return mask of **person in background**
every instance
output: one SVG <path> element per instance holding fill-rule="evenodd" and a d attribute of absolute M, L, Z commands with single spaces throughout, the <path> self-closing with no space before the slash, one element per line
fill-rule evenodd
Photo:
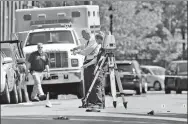
<path fill-rule="evenodd" d="M 31 53 L 28 59 L 26 75 L 28 75 L 29 70 L 32 76 L 34 81 L 33 90 L 31 96 L 31 101 L 32 101 L 36 102 L 34 101 L 45 100 L 46 98 L 46 96 L 43 91 L 41 83 L 43 78 L 43 73 L 42 73 L 46 68 L 47 74 L 47 78 L 51 77 L 50 76 L 49 71 L 49 59 L 46 53 L 44 52 L 43 51 L 43 45 L 42 43 L 38 43 L 37 46 L 38 50 Z"/>

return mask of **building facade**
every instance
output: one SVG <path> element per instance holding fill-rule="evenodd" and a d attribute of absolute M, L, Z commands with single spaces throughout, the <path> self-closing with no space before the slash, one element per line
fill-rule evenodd
<path fill-rule="evenodd" d="M 0 41 L 8 40 L 12 40 L 12 36 L 14 32 L 15 34 L 15 12 L 17 9 L 21 9 L 30 8 L 28 7 L 32 6 L 32 1 L 0 1 Z"/>

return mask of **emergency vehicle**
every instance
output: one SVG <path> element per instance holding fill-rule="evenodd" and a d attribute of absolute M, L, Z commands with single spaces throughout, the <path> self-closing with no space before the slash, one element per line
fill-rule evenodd
<path fill-rule="evenodd" d="M 82 98 L 85 92 L 83 77 L 83 72 L 81 68 L 84 60 L 84 56 L 78 55 L 72 55 L 71 49 L 86 42 L 81 38 L 81 30 L 84 28 L 89 28 L 94 31 L 100 30 L 99 6 L 93 5 L 81 5 L 79 6 L 70 6 L 56 7 L 44 8 L 24 9 L 20 9 L 16 11 L 16 31 L 18 35 L 18 39 L 24 41 L 22 45 L 23 45 L 23 50 L 27 59 L 30 53 L 37 50 L 37 46 L 36 46 L 39 42 L 43 43 L 43 50 L 48 54 L 50 61 L 50 73 L 51 77 L 47 79 L 44 71 L 44 76 L 42 84 L 44 91 L 48 92 L 52 91 L 60 94 L 63 90 L 64 84 L 71 84 L 71 88 L 66 92 L 76 92 L 78 97 Z M 34 83 L 31 74 L 27 83 L 29 95 L 33 89 L 31 88 Z"/>

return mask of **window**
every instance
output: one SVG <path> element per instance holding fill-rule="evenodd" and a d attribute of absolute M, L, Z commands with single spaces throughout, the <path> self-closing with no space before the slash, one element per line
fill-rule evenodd
<path fill-rule="evenodd" d="M 80 17 L 80 12 L 76 11 L 72 12 L 72 17 Z"/>
<path fill-rule="evenodd" d="M 7 57 L 12 57 L 12 53 L 10 49 L 8 48 L 1 48 L 1 52 Z"/>
<path fill-rule="evenodd" d="M 142 70 L 145 74 L 149 74 L 150 73 L 148 69 L 144 68 L 142 68 Z"/>
<path fill-rule="evenodd" d="M 132 72 L 132 68 L 131 64 L 117 64 L 118 71 L 121 72 Z"/>
<path fill-rule="evenodd" d="M 90 17 L 90 11 L 88 11 L 88 17 Z"/>
<path fill-rule="evenodd" d="M 30 34 L 29 38 L 29 42 L 28 40 L 27 45 L 35 45 L 40 42 L 44 44 L 48 42 L 46 41 L 50 41 L 50 32 L 36 32 L 38 33 L 34 33 Z"/>
<path fill-rule="evenodd" d="M 42 32 L 38 32 L 30 34 L 28 41 L 26 45 L 28 46 L 29 45 L 35 45 L 40 42 L 44 44 L 57 43 L 69 43 L 73 44 L 74 42 L 73 37 L 71 31 L 67 31 L 65 30 L 63 31 L 52 31 Z"/>
<path fill-rule="evenodd" d="M 179 63 L 179 72 L 187 72 L 187 63 Z"/>
<path fill-rule="evenodd" d="M 93 11 L 93 16 L 95 16 L 95 11 Z"/>
<path fill-rule="evenodd" d="M 156 75 L 165 75 L 165 69 L 159 68 L 151 68 L 151 69 L 155 76 Z"/>

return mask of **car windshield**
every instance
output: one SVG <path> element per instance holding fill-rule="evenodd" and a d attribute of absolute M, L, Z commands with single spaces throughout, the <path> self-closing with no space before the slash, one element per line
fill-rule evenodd
<path fill-rule="evenodd" d="M 1 48 L 1 54 L 6 56 L 7 57 L 12 57 L 12 54 L 11 49 L 7 48 Z"/>
<path fill-rule="evenodd" d="M 161 68 L 151 68 L 151 71 L 156 75 L 165 75 L 165 69 Z"/>
<path fill-rule="evenodd" d="M 121 72 L 132 72 L 132 69 L 131 64 L 117 64 L 118 71 Z"/>
<path fill-rule="evenodd" d="M 187 63 L 179 63 L 179 72 L 187 72 Z"/>
<path fill-rule="evenodd" d="M 29 36 L 28 40 L 26 44 L 27 46 L 30 45 L 35 45 L 39 42 L 43 43 L 44 44 L 55 43 L 72 44 L 74 43 L 73 36 L 71 32 L 72 31 L 63 30 L 65 31 L 53 31 L 39 32 L 31 33 Z"/>

